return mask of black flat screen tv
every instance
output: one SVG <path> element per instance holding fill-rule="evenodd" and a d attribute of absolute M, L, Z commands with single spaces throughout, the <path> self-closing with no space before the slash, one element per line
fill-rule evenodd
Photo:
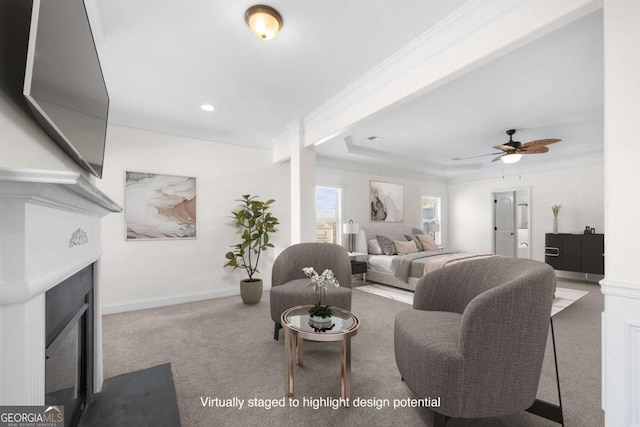
<path fill-rule="evenodd" d="M 102 175 L 109 106 L 109 98 L 85 5 L 83 0 L 33 0 L 24 86 L 24 94 L 41 127 L 72 159 L 90 173 L 101 179 Z"/>

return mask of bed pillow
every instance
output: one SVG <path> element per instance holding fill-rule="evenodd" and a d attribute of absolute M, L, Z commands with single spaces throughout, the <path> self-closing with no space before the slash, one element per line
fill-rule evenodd
<path fill-rule="evenodd" d="M 430 237 L 431 236 L 418 234 L 417 237 L 420 241 L 425 251 L 426 250 L 439 250 L 439 248 L 436 242 Z"/>
<path fill-rule="evenodd" d="M 405 238 L 410 241 L 413 241 L 416 245 L 418 251 L 424 251 L 424 249 L 420 241 L 416 235 L 410 236 L 412 235 L 404 235 Z"/>
<path fill-rule="evenodd" d="M 396 249 L 398 255 L 405 255 L 418 252 L 418 249 L 416 243 L 412 240 L 410 241 L 395 241 L 393 242 Z"/>
<path fill-rule="evenodd" d="M 382 250 L 385 255 L 397 255 L 397 253 L 393 240 L 385 236 L 377 235 L 376 238 Z"/>
<path fill-rule="evenodd" d="M 384 253 L 377 239 L 373 239 L 368 241 L 368 246 L 367 244 L 369 254 L 378 255 L 383 255 Z"/>

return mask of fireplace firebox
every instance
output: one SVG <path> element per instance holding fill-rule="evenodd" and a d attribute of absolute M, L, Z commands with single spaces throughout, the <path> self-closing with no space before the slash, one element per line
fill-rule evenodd
<path fill-rule="evenodd" d="M 92 321 L 93 315 L 94 266 L 90 265 L 46 292 L 45 299 L 46 360 L 45 365 L 45 405 L 64 405 L 65 413 L 65 427 L 77 425 L 84 409 L 91 397 L 93 388 L 93 326 Z"/>

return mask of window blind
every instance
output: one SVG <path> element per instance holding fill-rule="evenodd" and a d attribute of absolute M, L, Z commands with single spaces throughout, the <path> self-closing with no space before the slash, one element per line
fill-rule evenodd
<path fill-rule="evenodd" d="M 316 187 L 316 195 L 315 199 L 316 213 L 316 241 L 319 242 L 341 244 L 341 234 L 342 189 L 333 187 Z"/>

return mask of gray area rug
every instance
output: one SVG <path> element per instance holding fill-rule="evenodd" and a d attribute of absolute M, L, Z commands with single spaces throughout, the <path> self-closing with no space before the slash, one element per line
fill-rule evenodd
<path fill-rule="evenodd" d="M 163 427 L 172 427 L 180 425 L 180 421 L 171 369 L 171 365 L 167 363 L 162 365 L 121 375 L 107 379 L 104 383 L 102 393 L 95 394 L 79 423 L 79 427 L 111 427 L 115 426 L 126 427 L 140 427 L 144 426 Z"/>
<path fill-rule="evenodd" d="M 394 399 L 416 398 L 401 380 L 395 362 L 393 347 L 393 326 L 395 314 L 409 308 L 404 303 L 363 292 L 353 292 L 353 311 L 361 320 L 361 330 L 352 340 L 352 398 L 368 399 L 372 407 L 330 407 L 340 395 L 338 343 L 305 342 L 305 366 L 296 368 L 295 408 L 285 399 L 285 408 L 275 406 L 284 401 L 284 341 L 282 331 L 280 341 L 273 340 L 273 325 L 269 313 L 269 295 L 266 291 L 260 304 L 251 306 L 243 305 L 239 296 L 106 316 L 103 321 L 105 378 L 165 363 L 171 363 L 182 426 L 256 426 L 273 425 L 292 426 L 315 424 L 346 426 L 432 425 L 432 413 L 426 408 L 393 408 Z M 603 426 L 603 413 L 601 409 L 600 316 L 603 309 L 603 298 L 597 285 L 560 280 L 558 286 L 589 291 L 588 294 L 554 317 L 566 426 Z M 557 426 L 557 424 L 524 412 L 498 418 L 449 421 L 448 426 Z M 537 398 L 557 403 L 553 358 L 549 341 Z"/>

